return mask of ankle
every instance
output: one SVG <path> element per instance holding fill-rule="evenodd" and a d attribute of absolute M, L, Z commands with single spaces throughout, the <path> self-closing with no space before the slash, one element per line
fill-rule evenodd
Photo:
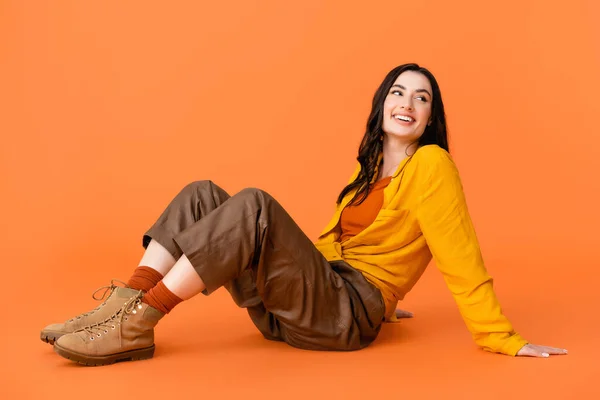
<path fill-rule="evenodd" d="M 133 289 L 137 290 L 141 290 L 147 292 L 157 285 L 162 279 L 163 275 L 159 272 L 149 267 L 145 266 L 140 266 L 135 269 L 133 274 L 127 283 L 127 286 Z"/>
<path fill-rule="evenodd" d="M 142 302 L 147 304 L 152 307 L 166 314 L 167 314 L 178 304 L 183 301 L 166 287 L 161 280 L 157 285 L 148 291 L 142 298 Z"/>

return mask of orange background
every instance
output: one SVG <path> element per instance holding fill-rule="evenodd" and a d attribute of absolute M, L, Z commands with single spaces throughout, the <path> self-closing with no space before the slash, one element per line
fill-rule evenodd
<path fill-rule="evenodd" d="M 595 1 L 368 1 L 338 1 L 116 2 L 0 1 L 0 156 L 2 225 L 0 243 L 5 281 L 0 294 L 5 315 L 2 319 L 0 398 L 22 399 L 95 397 L 99 393 L 140 398 L 382 398 L 527 398 L 588 399 L 598 394 L 598 303 L 600 202 L 598 108 L 600 57 L 599 7 Z M 433 265 L 401 305 L 417 316 L 396 325 L 385 325 L 377 342 L 365 351 L 339 354 L 302 351 L 264 340 L 223 289 L 207 299 L 201 295 L 181 305 L 157 328 L 157 350 L 154 360 L 87 369 L 62 359 L 37 338 L 42 327 L 95 307 L 91 292 L 114 277 L 126 281 L 142 255 L 141 236 L 180 188 L 191 181 L 210 178 L 232 194 L 247 186 L 260 187 L 275 196 L 313 240 L 332 215 L 335 198 L 352 172 L 374 91 L 391 67 L 407 62 L 417 62 L 431 69 L 441 85 L 448 116 L 452 154 L 458 164 L 486 262 L 506 314 L 523 336 L 535 343 L 568 348 L 570 355 L 548 359 L 513 358 L 483 352 L 474 345 L 440 276 Z"/>

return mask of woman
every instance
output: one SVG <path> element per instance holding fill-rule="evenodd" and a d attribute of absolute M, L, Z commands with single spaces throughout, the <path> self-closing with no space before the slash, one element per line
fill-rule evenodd
<path fill-rule="evenodd" d="M 392 321 L 411 314 L 395 310 L 397 303 L 414 285 L 433 256 L 476 343 L 486 350 L 510 355 L 547 357 L 551 354 L 564 354 L 567 350 L 530 344 L 517 334 L 503 314 L 493 291 L 492 278 L 487 274 L 466 204 L 458 171 L 449 155 L 444 109 L 438 84 L 430 71 L 415 64 L 404 64 L 390 71 L 375 94 L 365 134 L 359 149 L 358 164 L 348 184 L 340 193 L 334 215 L 315 243 L 311 242 L 277 201 L 264 191 L 252 188 L 243 190 L 232 197 L 210 181 L 193 182 L 182 190 L 143 237 L 144 255 L 125 288 L 112 284 L 104 289 L 111 294 L 99 307 L 65 322 L 48 326 L 41 333 L 41 339 L 54 345 L 55 351 L 63 357 L 88 365 L 103 365 L 119 361 L 151 358 L 154 352 L 154 326 L 179 303 L 201 292 L 207 295 L 224 285 L 239 306 L 246 308 L 254 324 L 267 339 L 283 341 L 295 347 L 316 350 L 357 350 L 369 345 L 377 336 L 383 320 Z"/>

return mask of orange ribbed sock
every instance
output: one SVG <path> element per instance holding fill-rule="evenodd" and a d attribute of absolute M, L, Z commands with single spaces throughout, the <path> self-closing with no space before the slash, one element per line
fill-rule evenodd
<path fill-rule="evenodd" d="M 174 294 L 166 287 L 161 280 L 156 286 L 146 293 L 142 299 L 142 303 L 143 302 L 166 314 L 168 314 L 178 303 L 184 301 Z"/>
<path fill-rule="evenodd" d="M 150 291 L 156 284 L 162 280 L 163 276 L 161 273 L 149 267 L 145 266 L 140 266 L 135 269 L 133 274 L 127 283 L 130 288 L 137 290 L 142 290 L 146 292 Z"/>

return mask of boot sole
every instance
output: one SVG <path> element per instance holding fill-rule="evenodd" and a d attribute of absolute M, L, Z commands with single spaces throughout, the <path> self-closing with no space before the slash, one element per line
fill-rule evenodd
<path fill-rule="evenodd" d="M 83 365 L 90 366 L 100 366 L 113 364 L 122 361 L 133 361 L 149 359 L 153 357 L 155 349 L 155 345 L 141 349 L 137 349 L 105 356 L 90 356 L 78 353 L 64 348 L 57 344 L 54 344 L 54 351 L 59 355 L 65 358 Z"/>
<path fill-rule="evenodd" d="M 42 341 L 51 345 L 54 345 L 55 341 L 57 341 L 60 337 L 64 335 L 63 333 L 57 333 L 45 332 L 41 331 L 40 338 Z"/>

